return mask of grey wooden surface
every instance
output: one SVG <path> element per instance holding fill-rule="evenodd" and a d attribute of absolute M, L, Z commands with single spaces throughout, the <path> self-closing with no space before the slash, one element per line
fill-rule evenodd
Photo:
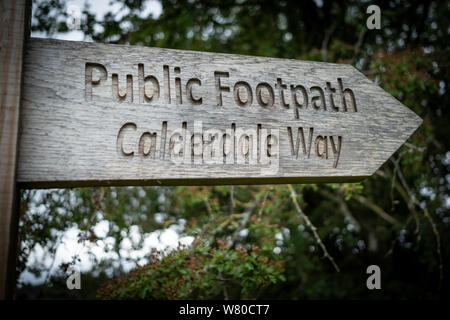
<path fill-rule="evenodd" d="M 347 65 L 142 47 L 111 45 L 32 38 L 28 45 L 25 58 L 18 182 L 27 187 L 60 187 L 99 185 L 163 185 L 269 183 L 297 182 L 301 183 L 358 181 L 374 173 L 422 123 L 419 117 L 351 66 Z M 215 129 L 222 133 L 227 130 L 271 130 L 272 158 L 264 157 L 270 164 L 261 163 L 261 158 L 268 153 L 264 148 L 254 149 L 255 164 L 247 154 L 247 143 L 251 140 L 244 137 L 235 154 L 209 163 L 210 145 L 192 147 L 192 143 L 200 142 L 200 135 L 193 136 L 185 132 L 194 132 L 194 122 L 201 123 L 205 141 L 206 129 Z M 170 139 L 181 137 L 187 142 L 183 161 L 174 156 Z M 306 108 L 303 104 L 302 92 L 297 90 L 293 98 L 290 86 L 305 86 L 309 102 Z M 345 93 L 346 111 L 338 83 L 352 90 L 356 101 L 356 112 L 349 92 Z M 255 145 L 267 146 L 267 136 L 260 135 Z M 286 87 L 281 98 L 277 81 L 278 77 Z M 326 111 L 323 106 L 317 87 L 321 87 L 325 98 Z M 297 142 L 300 126 L 305 137 L 305 156 L 302 138 Z M 335 89 L 332 107 L 328 82 Z M 217 89 L 219 75 L 221 86 L 229 86 L 229 92 Z M 138 83 L 143 65 L 144 85 Z M 310 150 L 309 141 L 310 128 L 314 128 Z M 252 93 L 250 98 L 244 83 L 248 83 Z M 167 71 L 170 75 L 170 84 L 166 80 Z M 159 98 L 156 83 L 155 77 L 159 84 Z"/>

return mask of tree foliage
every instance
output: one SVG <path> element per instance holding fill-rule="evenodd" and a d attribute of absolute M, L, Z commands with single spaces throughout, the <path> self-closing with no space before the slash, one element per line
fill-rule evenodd
<path fill-rule="evenodd" d="M 437 298 L 449 295 L 450 232 L 450 149 L 448 136 L 449 112 L 449 7 L 446 1 L 381 1 L 382 30 L 366 30 L 366 2 L 351 1 L 272 1 L 256 0 L 162 1 L 162 15 L 141 15 L 147 1 L 117 0 L 122 9 L 99 18 L 86 6 L 83 10 L 81 26 L 87 40 L 101 42 L 268 56 L 272 57 L 350 63 L 423 118 L 424 124 L 373 176 L 358 184 L 346 184 L 251 186 L 87 188 L 68 190 L 22 191 L 18 271 L 43 272 L 43 266 L 28 261 L 30 251 L 39 246 L 50 256 L 54 255 L 62 232 L 76 226 L 80 231 L 79 240 L 84 243 L 99 243 L 110 237 L 114 240 L 110 250 L 116 255 L 109 260 L 98 260 L 93 254 L 94 270 L 112 269 L 115 278 L 105 283 L 98 292 L 100 298 L 277 298 L 296 299 L 347 298 Z M 195 237 L 194 245 L 163 253 L 148 253 L 147 261 L 128 274 L 123 270 L 120 246 L 135 225 L 142 235 L 176 226 L 178 233 Z M 33 30 L 50 34 L 69 31 L 64 23 L 66 3 L 62 0 L 40 0 L 33 3 Z M 367 267 L 372 264 L 380 265 L 382 273 L 382 290 L 368 291 L 365 285 Z M 109 224 L 107 236 L 99 237 L 93 228 L 101 220 Z M 132 246 L 143 247 L 142 238 Z"/>

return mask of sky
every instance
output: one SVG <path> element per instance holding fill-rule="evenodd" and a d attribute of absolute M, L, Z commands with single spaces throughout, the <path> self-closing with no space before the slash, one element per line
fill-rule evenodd
<path fill-rule="evenodd" d="M 112 11 L 120 20 L 120 17 L 126 14 L 128 9 L 123 9 L 122 5 L 112 0 L 69 0 L 67 3 L 67 9 L 70 10 L 74 8 L 79 10 L 81 12 L 87 3 L 90 7 L 90 11 L 96 14 L 97 20 L 101 20 L 108 11 Z M 152 14 L 155 19 L 162 13 L 162 6 L 159 0 L 147 0 L 144 4 L 144 9 L 141 13 L 142 18 Z M 83 32 L 79 30 L 74 30 L 67 33 L 59 33 L 52 35 L 52 38 L 63 40 L 80 41 L 88 41 L 90 40 L 85 38 Z M 37 32 L 33 32 L 32 37 L 46 37 L 45 33 Z"/>

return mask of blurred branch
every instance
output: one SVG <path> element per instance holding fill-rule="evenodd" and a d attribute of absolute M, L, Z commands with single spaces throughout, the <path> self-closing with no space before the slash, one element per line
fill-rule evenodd
<path fill-rule="evenodd" d="M 208 214 L 211 216 L 213 215 L 213 212 L 211 207 L 209 203 L 207 198 L 204 198 L 203 200 L 205 204 Z"/>
<path fill-rule="evenodd" d="M 394 170 L 391 181 L 390 197 L 391 203 L 391 211 L 393 211 L 394 207 L 394 189 L 396 186 L 396 173 L 398 169 L 398 165 L 400 158 L 400 156 L 394 163 Z"/>
<path fill-rule="evenodd" d="M 228 279 L 224 279 L 221 272 L 219 270 L 218 278 L 216 278 L 220 281 L 221 281 L 224 297 L 225 300 L 229 300 L 229 297 L 225 281 Z"/>
<path fill-rule="evenodd" d="M 335 22 L 333 25 L 331 25 L 329 29 L 328 28 L 325 34 L 322 42 L 321 49 L 321 53 L 322 61 L 326 62 L 327 60 L 327 50 L 328 46 L 331 36 L 335 29 L 336 29 L 337 25 Z"/>
<path fill-rule="evenodd" d="M 396 179 L 394 178 L 397 174 L 398 175 L 400 179 L 403 186 L 396 184 L 394 186 L 403 198 L 409 209 L 412 213 L 416 223 L 416 228 L 415 232 L 420 238 L 420 223 L 417 212 L 415 208 L 414 203 L 415 197 L 411 198 L 411 192 L 409 188 L 404 180 L 403 175 L 400 169 L 399 163 L 399 159 L 395 160 L 395 162 L 392 158 L 391 161 L 394 165 L 395 166 L 394 171 L 392 175 L 392 179 Z"/>
<path fill-rule="evenodd" d="M 367 31 L 367 28 L 363 27 L 363 28 L 359 34 L 358 40 L 354 46 L 354 54 L 350 64 L 353 64 L 356 60 L 358 56 L 362 46 L 364 42 L 364 38 Z"/>
<path fill-rule="evenodd" d="M 443 259 L 441 250 L 440 239 L 440 235 L 435 223 L 432 218 L 425 204 L 423 209 L 424 215 L 427 219 L 431 226 L 436 240 L 436 251 L 438 256 L 439 264 L 439 273 L 440 277 L 439 284 L 439 291 L 442 287 L 443 277 Z M 409 187 L 400 168 L 398 168 L 397 173 L 402 184 L 408 196 L 408 201 L 409 205 L 407 206 L 414 208 L 415 205 L 421 207 L 417 199 Z"/>
<path fill-rule="evenodd" d="M 272 186 L 269 186 L 269 188 L 264 194 L 262 203 L 260 209 L 258 213 L 258 220 L 261 220 L 262 213 L 267 199 L 267 197 L 269 193 L 273 188 Z"/>
<path fill-rule="evenodd" d="M 359 201 L 362 204 L 366 206 L 381 217 L 381 218 L 390 223 L 394 225 L 399 225 L 399 223 L 397 220 L 387 213 L 380 207 L 367 198 L 360 195 L 354 195 L 355 199 Z"/>
<path fill-rule="evenodd" d="M 242 231 L 247 225 L 250 219 L 251 215 L 251 214 L 258 204 L 260 199 L 256 198 L 253 202 L 248 210 L 243 213 L 242 214 L 242 219 L 240 224 L 238 228 L 237 227 L 227 242 L 227 247 L 229 248 L 233 247 L 239 235 L 240 231 Z"/>
<path fill-rule="evenodd" d="M 312 231 L 314 236 L 317 243 L 322 249 L 324 253 L 324 255 L 331 263 L 337 272 L 340 272 L 340 270 L 333 258 L 328 252 L 325 246 L 319 236 L 317 232 L 317 228 L 313 225 L 309 219 L 304 213 L 299 205 L 297 200 L 297 196 L 291 184 L 287 184 L 290 191 L 292 200 L 301 218 Z"/>
<path fill-rule="evenodd" d="M 52 259 L 52 261 L 49 268 L 41 290 L 42 291 L 44 287 L 48 285 L 48 281 L 50 280 L 52 270 L 56 261 L 56 255 L 59 247 L 62 241 L 62 239 L 64 235 L 64 233 L 61 233 L 58 237 L 58 238 L 55 244 Z"/>
<path fill-rule="evenodd" d="M 232 215 L 234 212 L 235 205 L 234 192 L 234 186 L 232 186 L 234 185 L 230 186 L 230 214 Z"/>
<path fill-rule="evenodd" d="M 440 274 L 439 288 L 437 289 L 441 290 L 443 281 L 443 259 L 441 250 L 440 239 L 440 235 L 436 225 L 431 217 L 426 207 L 424 210 L 424 215 L 428 220 L 431 226 L 436 239 L 436 250 L 438 255 L 439 261 L 439 276 Z"/>
<path fill-rule="evenodd" d="M 322 188 L 318 190 L 321 194 L 330 199 L 335 201 L 339 206 L 340 211 L 341 211 L 346 218 L 350 221 L 350 223 L 354 225 L 356 233 L 357 232 L 359 232 L 361 228 L 360 223 L 355 219 L 350 210 L 348 207 L 347 203 L 345 201 L 342 197 L 341 193 L 337 194 L 328 191 L 328 190 Z"/>
<path fill-rule="evenodd" d="M 425 151 L 426 149 L 426 147 L 420 147 L 416 146 L 413 144 L 406 142 L 405 141 L 404 145 L 409 148 L 413 150 L 415 150 L 421 153 Z"/>

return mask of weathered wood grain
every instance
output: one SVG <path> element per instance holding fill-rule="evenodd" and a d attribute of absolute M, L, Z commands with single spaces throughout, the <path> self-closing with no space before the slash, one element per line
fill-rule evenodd
<path fill-rule="evenodd" d="M 19 117 L 21 90 L 22 62 L 25 32 L 29 31 L 25 27 L 27 23 L 26 15 L 27 7 L 27 1 L 23 0 L 15 1 L 0 1 L 0 299 L 7 297 L 13 285 L 8 279 L 14 281 L 13 273 L 15 272 L 15 240 L 17 212 L 16 166 L 18 149 Z"/>
<path fill-rule="evenodd" d="M 386 161 L 417 128 L 423 120 L 354 68 L 348 65 L 187 51 L 38 39 L 31 39 L 26 53 L 25 66 L 22 127 L 18 180 L 23 186 L 42 187 L 97 185 L 214 184 L 357 181 L 369 176 Z M 205 129 L 218 129 L 218 139 L 229 130 L 230 136 L 225 136 L 225 152 L 230 145 L 232 129 L 235 128 L 236 152 L 223 158 L 223 146 L 219 142 L 217 163 L 209 163 L 208 135 Z M 270 159 L 262 147 L 254 149 L 254 163 L 248 152 L 247 144 L 251 139 L 237 134 L 239 129 L 253 130 L 256 139 L 253 145 L 264 146 L 272 142 Z M 182 161 L 170 154 L 182 147 L 183 138 L 186 143 Z M 202 122 L 202 130 L 192 137 L 195 122 Z M 303 90 L 298 85 L 305 87 L 308 103 L 305 107 Z M 305 138 L 296 141 L 301 127 Z M 191 143 L 201 142 L 200 133 L 205 141 L 202 147 Z M 258 133 L 271 129 L 271 137 Z"/>

